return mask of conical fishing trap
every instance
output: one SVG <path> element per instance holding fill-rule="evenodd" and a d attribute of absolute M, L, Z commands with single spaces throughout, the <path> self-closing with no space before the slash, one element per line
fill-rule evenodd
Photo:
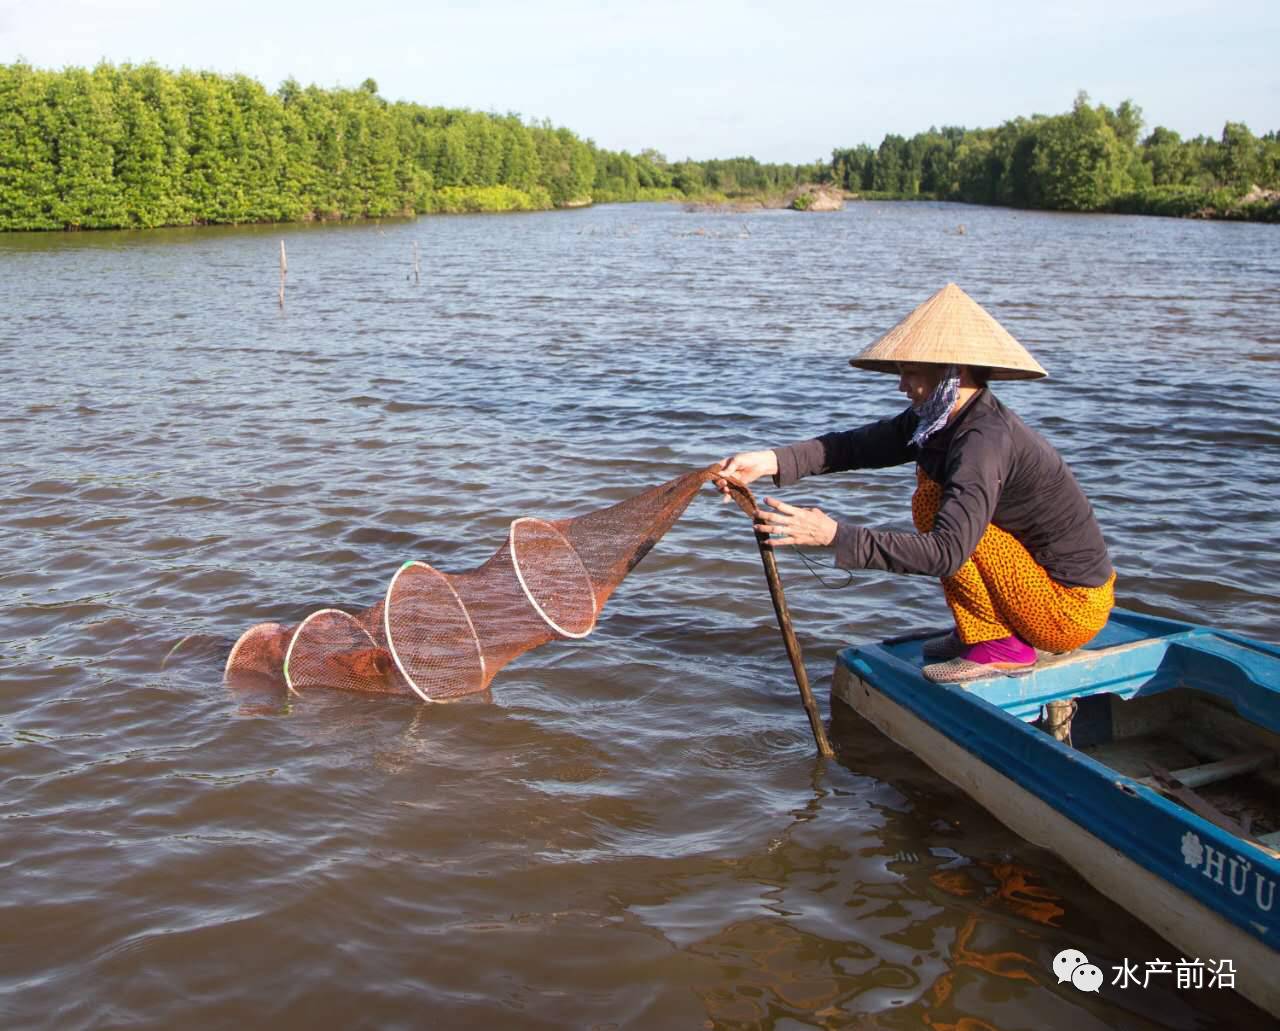
<path fill-rule="evenodd" d="M 444 701 L 485 690 L 501 668 L 525 652 L 554 639 L 578 639 L 590 634 L 608 597 L 685 510 L 698 489 L 715 475 L 715 467 L 691 472 L 609 507 L 558 522 L 523 516 L 513 521 L 499 550 L 480 567 L 463 573 L 446 573 L 423 561 L 408 561 L 394 574 L 381 601 L 358 614 L 327 607 L 311 614 L 294 627 L 265 622 L 252 627 L 237 640 L 226 663 L 228 681 L 257 677 L 280 679 L 293 691 L 322 686 L 369 693 L 416 695 L 427 701 Z"/>

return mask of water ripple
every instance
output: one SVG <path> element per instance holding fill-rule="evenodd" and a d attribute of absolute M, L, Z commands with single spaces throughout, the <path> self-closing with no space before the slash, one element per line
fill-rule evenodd
<path fill-rule="evenodd" d="M 986 304 L 1054 374 L 1046 383 L 998 385 L 1000 395 L 1059 446 L 1090 495 L 1114 554 L 1123 605 L 1280 641 L 1277 538 L 1280 248 L 1274 227 L 1034 213 L 929 204 L 857 205 L 831 216 L 690 213 L 659 206 L 343 225 L 0 236 L 0 310 L 39 346 L 0 345 L 13 402 L 0 417 L 6 702 L 0 714 L 3 917 L 22 937 L 0 968 L 5 1026 L 324 1024 L 552 1026 L 876 1026 L 891 1009 L 903 1026 L 1133 1024 L 1112 1000 L 1081 1002 L 1053 989 L 1048 960 L 1067 945 L 1107 963 L 1167 956 L 1166 945 L 862 723 L 835 720 L 840 763 L 817 764 L 746 523 L 708 490 L 613 597 L 592 638 L 550 645 L 512 663 L 487 695 L 459 705 L 222 687 L 226 649 L 250 623 L 372 604 L 406 557 L 464 570 L 492 555 L 513 515 L 579 515 L 742 448 L 775 445 L 892 413 L 901 405 L 892 379 L 850 371 L 845 360 L 949 279 Z M 792 554 L 780 562 L 815 688 L 825 700 L 834 651 L 845 644 L 946 622 L 936 585 L 924 579 L 860 573 L 846 591 L 825 591 Z M 909 471 L 871 470 L 793 487 L 786 496 L 874 526 L 908 526 Z M 1142 1026 L 1246 1027 L 1258 1018 L 1228 993 L 1149 995 Z M 290 249 L 290 293 L 281 311 L 271 276 L 281 236 Z M 422 284 L 404 279 L 414 242 L 422 249 Z"/>

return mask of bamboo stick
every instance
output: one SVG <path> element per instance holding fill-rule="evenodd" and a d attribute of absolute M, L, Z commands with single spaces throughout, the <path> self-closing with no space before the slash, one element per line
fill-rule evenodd
<path fill-rule="evenodd" d="M 285 304 L 285 289 L 287 273 L 287 260 L 285 243 L 283 239 L 280 242 L 280 253 L 279 257 L 280 269 L 279 298 L 279 305 L 282 310 Z"/>
<path fill-rule="evenodd" d="M 769 534 L 754 530 L 775 612 L 803 705 L 807 715 L 816 746 L 823 757 L 831 758 L 834 752 L 825 731 L 820 712 L 810 686 L 799 643 L 793 628 L 774 552 L 768 543 Z M 735 502 L 756 523 L 758 519 L 758 507 L 750 490 L 743 484 L 730 478 L 716 477 L 727 483 Z"/>

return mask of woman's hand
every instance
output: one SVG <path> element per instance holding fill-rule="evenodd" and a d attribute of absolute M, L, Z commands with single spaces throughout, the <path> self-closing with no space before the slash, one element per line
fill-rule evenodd
<path fill-rule="evenodd" d="M 784 545 L 830 546 L 834 541 L 838 526 L 837 522 L 817 508 L 799 508 L 767 496 L 764 503 L 777 511 L 775 513 L 760 508 L 760 521 L 755 524 L 755 530 L 772 535 L 767 543 L 773 547 Z"/>
<path fill-rule="evenodd" d="M 776 453 L 770 451 L 742 452 L 725 459 L 720 463 L 719 474 L 732 477 L 745 485 L 763 476 L 777 475 L 778 463 Z M 714 484 L 729 501 L 730 489 L 723 480 L 715 479 Z"/>

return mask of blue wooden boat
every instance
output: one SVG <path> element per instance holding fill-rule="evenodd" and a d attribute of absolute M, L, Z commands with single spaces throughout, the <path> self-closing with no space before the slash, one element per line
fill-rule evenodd
<path fill-rule="evenodd" d="M 1116 609 L 1104 631 L 1084 649 L 1040 663 L 1029 672 L 954 685 L 936 685 L 921 677 L 923 634 L 844 650 L 837 658 L 832 694 L 963 789 L 1023 838 L 1057 852 L 1103 893 L 1136 915 L 1180 950 L 1182 959 L 1231 959 L 1238 992 L 1280 1017 L 1280 647 L 1204 627 Z"/>

